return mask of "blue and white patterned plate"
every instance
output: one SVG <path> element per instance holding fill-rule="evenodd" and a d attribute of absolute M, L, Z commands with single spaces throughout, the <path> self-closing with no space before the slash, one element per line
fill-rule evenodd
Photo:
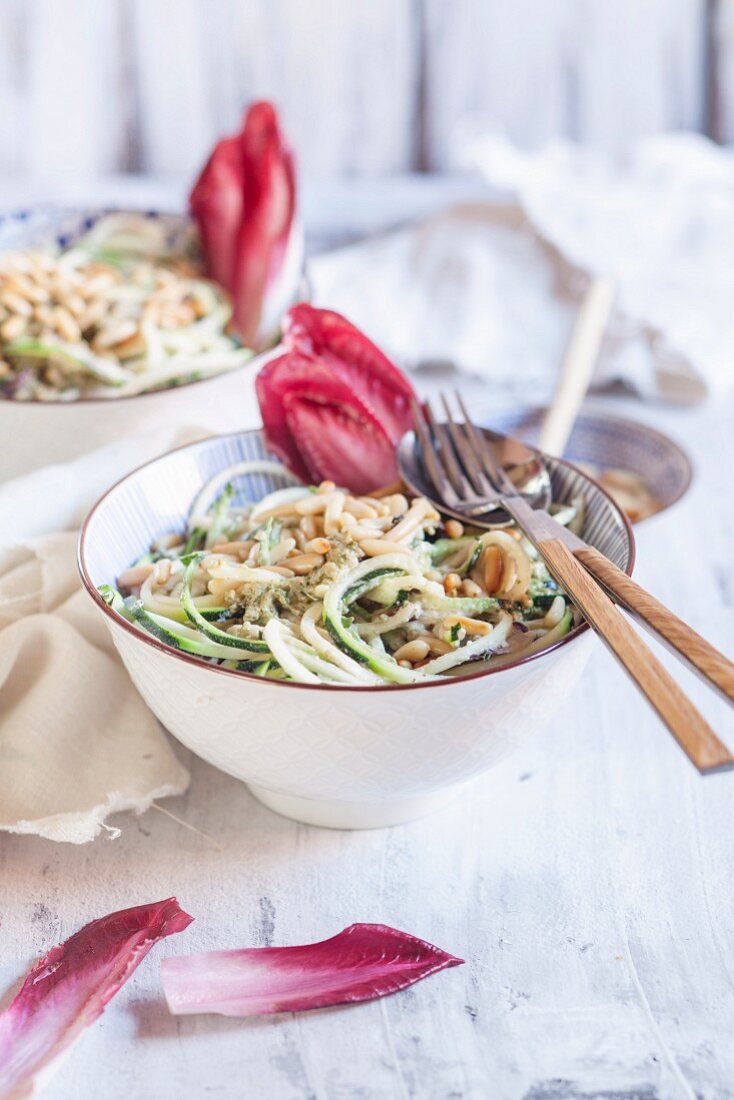
<path fill-rule="evenodd" d="M 52 245 L 65 248 L 81 238 L 100 220 L 107 215 L 120 212 L 109 208 L 92 208 L 70 209 L 47 204 L 0 215 L 0 253 L 16 249 L 24 249 Z M 166 213 L 152 210 L 135 212 L 154 221 L 166 229 L 166 242 L 172 251 L 185 252 L 192 242 L 192 222 L 186 215 Z"/>
<path fill-rule="evenodd" d="M 619 468 L 640 476 L 660 505 L 659 511 L 669 508 L 685 494 L 692 480 L 692 465 L 687 455 L 678 444 L 662 433 L 642 423 L 608 414 L 602 410 L 582 410 L 577 419 L 563 456 L 573 463 L 588 463 L 600 468 Z M 514 435 L 532 445 L 536 442 L 546 410 L 541 407 L 501 413 L 484 418 L 485 422 L 498 431 Z"/>

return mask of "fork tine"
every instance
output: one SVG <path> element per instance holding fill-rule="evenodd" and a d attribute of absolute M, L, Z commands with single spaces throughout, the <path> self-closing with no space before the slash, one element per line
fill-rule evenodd
<path fill-rule="evenodd" d="M 459 500 L 448 478 L 439 461 L 423 412 L 415 399 L 411 399 L 411 406 L 414 426 L 421 448 L 421 453 L 422 464 L 440 499 L 445 501 L 450 506 Z"/>
<path fill-rule="evenodd" d="M 454 394 L 463 415 L 467 429 L 472 438 L 474 451 L 482 465 L 484 471 L 496 491 L 515 493 L 515 488 L 501 464 L 496 458 L 491 448 L 473 422 L 466 408 L 459 391 L 455 389 Z"/>
<path fill-rule="evenodd" d="M 490 494 L 495 491 L 494 487 L 487 478 L 482 468 L 480 460 L 474 452 L 462 426 L 458 425 L 455 420 L 445 394 L 441 393 L 441 398 L 447 418 L 448 431 L 455 449 L 461 461 L 462 466 L 472 484 L 475 491 L 484 495 Z"/>
<path fill-rule="evenodd" d="M 426 400 L 425 404 L 427 416 L 434 438 L 440 446 L 440 454 L 439 458 L 444 470 L 457 494 L 457 498 L 464 499 L 473 492 L 472 485 L 468 482 L 452 448 L 445 426 L 436 421 L 430 402 Z"/>

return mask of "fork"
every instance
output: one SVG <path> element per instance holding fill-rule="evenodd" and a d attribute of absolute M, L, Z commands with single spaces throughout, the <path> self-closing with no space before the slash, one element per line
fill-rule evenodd
<path fill-rule="evenodd" d="M 445 395 L 441 395 L 447 422 L 438 423 L 428 402 L 424 402 L 426 419 L 416 402 L 413 406 L 413 420 L 421 447 L 424 470 L 437 493 L 438 501 L 472 519 L 485 504 L 485 511 L 500 504 L 533 543 L 550 571 L 645 696 L 701 774 L 734 768 L 734 758 L 686 695 L 588 570 L 598 571 L 613 586 L 618 572 L 629 587 L 616 595 L 625 605 L 632 604 L 648 629 L 670 644 L 676 655 L 687 660 L 731 702 L 734 698 L 734 665 L 595 550 L 541 509 L 535 509 L 521 496 L 470 417 L 458 392 L 456 397 L 464 422 L 455 420 Z M 682 635 L 701 644 L 692 656 Z M 640 595 L 648 602 L 646 607 L 640 604 Z M 701 645 L 708 660 L 701 660 Z"/>

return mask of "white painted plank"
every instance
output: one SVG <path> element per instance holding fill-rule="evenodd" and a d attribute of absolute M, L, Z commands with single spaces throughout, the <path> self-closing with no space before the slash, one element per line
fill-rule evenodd
<path fill-rule="evenodd" d="M 440 168 L 454 165 L 461 134 L 479 129 L 498 129 L 524 145 L 539 144 L 560 133 L 584 141 L 619 141 L 668 128 L 699 128 L 703 120 L 706 76 L 703 70 L 706 0 L 599 0 L 517 1 L 509 6 L 496 0 L 382 0 L 345 4 L 324 0 L 176 0 L 5 0 L 0 20 L 0 168 L 49 180 L 123 168 L 189 179 L 218 135 L 235 127 L 245 102 L 264 94 L 278 101 L 307 175 L 391 174 L 418 165 Z M 718 14 L 720 112 L 725 137 L 734 134 L 733 0 L 719 0 Z M 419 57 L 425 29 L 425 121 L 418 127 Z"/>
<path fill-rule="evenodd" d="M 427 52 L 427 151 L 430 168 L 455 167 L 463 139 L 479 131 L 499 131 L 524 146 L 539 145 L 558 135 L 586 142 L 616 142 L 667 129 L 701 127 L 704 91 L 703 54 L 705 0 L 648 0 L 643 6 L 633 0 L 593 3 L 588 0 L 558 0 L 550 5 L 538 0 L 516 0 L 511 5 L 479 0 L 425 0 Z"/>
<path fill-rule="evenodd" d="M 27 30 L 24 17 L 29 10 L 23 7 L 23 0 L 7 0 L 2 11 L 2 25 L 0 33 L 0 173 L 7 174 L 19 172 L 24 168 L 26 155 L 25 126 L 28 98 L 27 69 Z"/>
<path fill-rule="evenodd" d="M 349 172 L 382 173 L 408 168 L 411 151 L 413 72 L 412 31 L 409 0 L 380 0 L 371 4 L 337 5 L 329 0 L 311 0 L 307 5 L 295 0 L 215 0 L 207 5 L 195 0 L 135 0 L 135 34 L 143 136 L 143 164 L 146 170 L 161 174 L 192 175 L 218 135 L 236 128 L 245 105 L 254 98 L 272 98 L 278 103 L 304 172 L 317 177 Z"/>
<path fill-rule="evenodd" d="M 80 177 L 95 172 L 110 171 L 119 164 L 124 92 L 119 45 L 118 5 L 114 3 L 101 4 L 91 0 L 28 0 L 23 9 L 25 67 L 22 133 L 18 135 L 25 172 L 48 184 L 51 198 L 54 181 Z"/>
<path fill-rule="evenodd" d="M 712 88 L 713 98 L 712 107 L 714 134 L 717 139 L 726 143 L 734 143 L 734 0 L 716 0 L 712 6 L 713 14 L 712 41 L 714 70 L 712 74 Z"/>

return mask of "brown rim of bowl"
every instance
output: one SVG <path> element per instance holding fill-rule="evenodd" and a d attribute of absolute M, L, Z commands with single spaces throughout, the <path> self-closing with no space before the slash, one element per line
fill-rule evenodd
<path fill-rule="evenodd" d="M 80 531 L 77 547 L 77 564 L 84 588 L 103 613 L 116 625 L 137 639 L 172 658 L 218 674 L 256 682 L 260 684 L 268 683 L 274 687 L 313 691 L 365 692 L 411 690 L 449 686 L 497 674 L 532 662 L 564 646 L 588 630 L 590 625 L 584 621 L 555 643 L 530 655 L 497 667 L 426 683 L 354 686 L 341 684 L 329 685 L 300 683 L 293 681 L 271 681 L 247 672 L 208 664 L 200 658 L 165 645 L 151 635 L 144 633 L 112 610 L 104 601 L 89 577 L 85 557 L 85 542 L 88 528 L 98 508 L 121 484 L 134 474 L 172 454 L 206 444 L 213 438 L 224 439 L 237 437 L 253 431 L 261 433 L 263 429 L 246 429 L 179 446 L 131 470 L 111 486 L 95 503 L 85 518 Z M 622 518 L 628 539 L 629 559 L 625 571 L 631 576 L 636 558 L 636 548 L 632 526 L 627 516 L 605 489 L 571 463 L 563 459 L 558 460 L 593 484 L 602 495 L 606 497 Z"/>
<path fill-rule="evenodd" d="M 225 369 L 213 375 L 155 389 L 145 390 L 139 393 L 114 397 L 114 392 L 106 397 L 81 397 L 70 400 L 38 401 L 20 401 L 0 395 L 0 402 L 26 408 L 74 408 L 80 405 L 105 405 L 135 400 L 139 398 L 162 395 L 220 379 L 225 376 L 233 375 L 250 368 L 262 357 L 276 352 L 281 342 L 279 334 L 277 341 L 259 349 L 252 349 L 252 357 L 238 366 Z M 190 220 L 187 215 L 179 212 L 158 210 L 127 210 L 123 208 L 101 208 L 99 212 L 100 217 L 110 214 L 125 213 L 137 213 Z M 309 298 L 309 283 L 304 262 L 298 288 L 299 292 L 292 305 Z M 73 213 L 73 208 L 60 207 L 59 210 Z M 13 211 L 4 216 L 13 217 Z"/>
<path fill-rule="evenodd" d="M 635 527 L 665 512 L 679 502 L 689 490 L 694 476 L 694 463 L 685 449 L 672 437 L 645 422 L 612 413 L 608 414 L 602 410 L 594 407 L 580 410 L 579 416 L 627 426 L 653 436 L 663 444 L 674 449 L 680 457 L 685 468 L 685 476 L 680 491 L 660 508 L 634 523 Z M 531 406 L 521 410 L 518 415 L 525 417 L 542 419 L 548 408 L 547 406 Z M 595 479 L 581 471 L 579 471 L 601 489 L 606 495 L 610 495 Z M 589 459 L 591 465 L 600 466 Z M 563 459 L 569 465 L 575 464 Z M 602 470 L 609 467 L 600 467 Z"/>

